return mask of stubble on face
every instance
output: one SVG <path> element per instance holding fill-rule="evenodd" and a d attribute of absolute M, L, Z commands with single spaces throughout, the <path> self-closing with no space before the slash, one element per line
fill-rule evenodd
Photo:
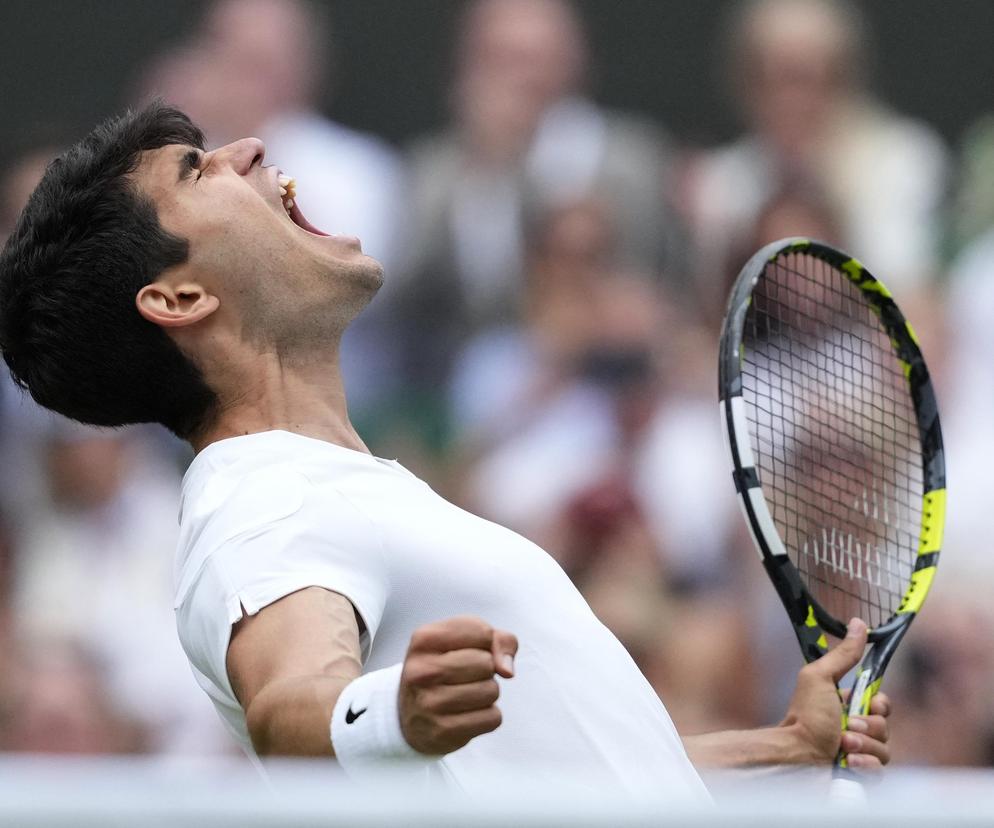
<path fill-rule="evenodd" d="M 287 277 L 275 276 L 269 279 L 257 279 L 243 285 L 239 293 L 243 339 L 263 350 L 275 352 L 283 364 L 306 363 L 330 350 L 337 351 L 341 339 L 348 326 L 371 301 L 383 283 L 383 268 L 376 260 L 365 256 L 356 261 L 338 261 L 324 268 L 314 267 Z"/>

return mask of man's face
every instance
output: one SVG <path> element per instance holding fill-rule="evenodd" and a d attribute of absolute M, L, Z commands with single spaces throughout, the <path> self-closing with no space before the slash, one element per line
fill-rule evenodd
<path fill-rule="evenodd" d="M 265 147 L 259 139 L 247 138 L 209 152 L 182 145 L 170 145 L 144 153 L 134 178 L 140 190 L 152 200 L 164 230 L 189 241 L 189 260 L 179 267 L 183 279 L 193 279 L 220 300 L 219 318 L 240 332 L 244 338 L 263 341 L 290 350 L 302 344 L 326 344 L 327 336 L 339 334 L 376 292 L 382 281 L 382 266 L 362 252 L 359 241 L 351 236 L 330 236 L 310 226 L 296 204 L 288 211 L 279 183 L 280 169 L 263 165 Z"/>

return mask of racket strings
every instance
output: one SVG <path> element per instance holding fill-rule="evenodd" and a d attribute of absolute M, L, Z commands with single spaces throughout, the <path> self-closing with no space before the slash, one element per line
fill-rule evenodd
<path fill-rule="evenodd" d="M 856 614 L 878 627 L 897 611 L 914 566 L 921 512 L 922 475 L 917 421 L 903 370 L 885 330 L 857 286 L 830 264 L 805 253 L 790 253 L 768 264 L 754 290 L 743 337 L 743 392 L 758 473 L 774 521 L 792 559 L 813 597 L 830 614 L 843 621 Z"/>

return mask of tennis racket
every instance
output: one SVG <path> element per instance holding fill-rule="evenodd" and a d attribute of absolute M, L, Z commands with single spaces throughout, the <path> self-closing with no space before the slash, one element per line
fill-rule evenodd
<path fill-rule="evenodd" d="M 719 373 L 720 408 L 732 460 L 734 485 L 764 567 L 785 607 L 805 659 L 810 663 L 828 651 L 827 635 L 844 637 L 848 619 L 857 615 L 869 624 L 868 648 L 856 671 L 847 710 L 843 705 L 842 729 L 850 716 L 866 715 L 892 655 L 921 607 L 935 575 L 943 534 L 946 493 L 943 447 L 936 399 L 917 337 L 886 288 L 855 259 L 823 243 L 791 237 L 764 247 L 745 264 L 732 288 L 720 342 Z M 863 795 L 856 782 L 846 778 L 847 756 L 839 751 L 832 791 Z"/>

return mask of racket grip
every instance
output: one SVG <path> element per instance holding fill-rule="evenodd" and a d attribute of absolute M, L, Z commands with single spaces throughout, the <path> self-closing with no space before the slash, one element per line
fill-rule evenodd
<path fill-rule="evenodd" d="M 833 806 L 842 809 L 865 808 L 868 804 L 868 799 L 865 788 L 862 783 L 858 781 L 852 773 L 837 767 L 834 771 L 829 790 L 829 801 Z"/>

